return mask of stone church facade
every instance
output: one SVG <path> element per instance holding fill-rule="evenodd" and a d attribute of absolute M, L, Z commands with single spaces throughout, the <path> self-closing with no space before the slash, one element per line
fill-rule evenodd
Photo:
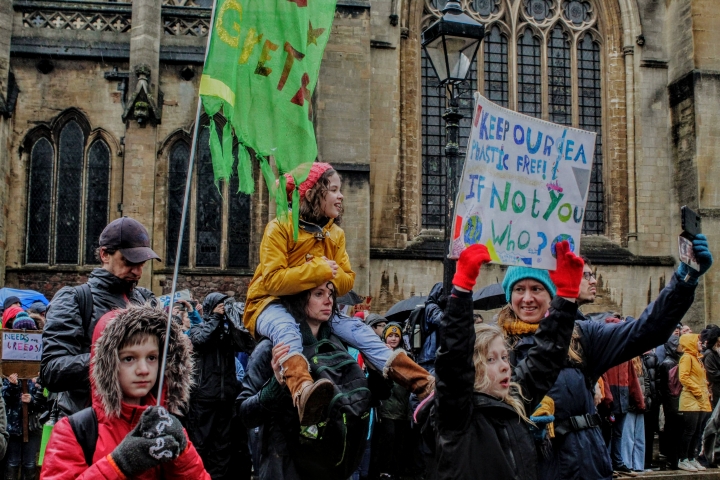
<path fill-rule="evenodd" d="M 0 284 L 38 290 L 50 297 L 62 285 L 82 282 L 96 263 L 93 254 L 99 233 L 107 222 L 122 215 L 134 216 L 149 228 L 154 248 L 165 261 L 146 266 L 143 283 L 160 295 L 170 289 L 200 76 L 211 13 L 211 0 L 149 0 L 115 1 L 3 0 L 0 4 L 0 211 Z M 680 230 L 679 207 L 686 204 L 700 213 L 713 250 L 720 253 L 720 162 L 716 161 L 720 148 L 720 13 L 712 0 L 461 0 L 466 11 L 487 27 L 460 109 L 469 116 L 471 91 L 477 90 L 498 104 L 537 117 L 599 133 L 581 251 L 592 259 L 600 284 L 596 310 L 616 310 L 635 317 L 663 287 L 677 264 L 677 235 Z M 425 294 L 442 276 L 445 179 L 443 150 L 445 98 L 420 47 L 420 31 L 437 17 L 446 0 L 338 0 L 335 19 L 313 101 L 320 160 L 333 163 L 342 175 L 346 207 L 343 225 L 356 278 L 355 292 L 372 297 L 372 309 L 381 313 L 399 299 Z M 237 193 L 237 178 L 215 187 L 207 144 L 207 119 L 203 117 L 179 282 L 200 296 L 216 289 L 242 298 L 257 262 L 259 241 L 274 210 L 255 168 L 257 191 L 251 197 Z M 701 283 L 688 321 L 696 326 L 716 322 L 720 307 L 720 269 L 714 268 Z M 502 279 L 503 268 L 493 267 L 481 279 L 481 286 Z M 460 125 L 467 136 L 468 117 Z"/>

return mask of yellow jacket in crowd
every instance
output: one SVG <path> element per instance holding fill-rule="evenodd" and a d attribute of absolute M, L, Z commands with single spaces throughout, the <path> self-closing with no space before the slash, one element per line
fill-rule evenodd
<path fill-rule="evenodd" d="M 354 284 L 355 274 L 352 270 L 346 248 L 344 231 L 331 220 L 323 227 L 301 221 L 297 243 L 293 239 L 292 220 L 281 221 L 274 219 L 267 225 L 260 246 L 260 262 L 249 286 L 243 320 L 247 329 L 254 335 L 257 318 L 267 305 L 281 296 L 296 294 L 316 287 L 324 281 L 332 281 L 335 287 L 337 296 L 347 294 Z M 332 279 L 332 270 L 323 257 L 333 260 L 339 265 L 336 277 Z"/>
<path fill-rule="evenodd" d="M 679 379 L 683 387 L 679 400 L 679 411 L 694 412 L 694 411 L 707 412 L 711 412 L 712 408 L 709 398 L 708 385 L 705 370 L 702 363 L 699 359 L 699 354 L 697 346 L 699 335 L 695 334 L 687 334 L 680 336 L 679 343 L 683 350 L 683 354 L 680 359 L 678 367 Z"/>

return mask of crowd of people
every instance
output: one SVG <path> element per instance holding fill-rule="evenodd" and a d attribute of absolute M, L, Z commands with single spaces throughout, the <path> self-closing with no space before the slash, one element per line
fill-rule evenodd
<path fill-rule="evenodd" d="M 365 311 L 349 316 L 338 300 L 355 282 L 341 224 L 343 198 L 340 177 L 328 163 L 313 163 L 307 180 L 300 184 L 299 230 L 294 233 L 291 218 L 270 221 L 260 244 L 260 261 L 243 302 L 216 291 L 199 301 L 184 298 L 163 306 L 149 290 L 139 287 L 145 262 L 157 259 L 144 226 L 128 216 L 112 221 L 99 237 L 98 263 L 85 284 L 62 287 L 49 304 L 23 309 L 12 296 L 4 303 L 3 327 L 44 332 L 40 377 L 27 380 L 12 374 L 4 378 L 0 417 L 0 454 L 5 452 L 5 479 L 35 479 L 38 451 L 42 460 L 40 478 L 247 479 L 464 479 L 610 479 L 614 475 L 660 467 L 693 471 L 714 467 L 715 435 L 703 445 L 703 433 L 720 425 L 710 414 L 720 398 L 720 327 L 708 326 L 699 336 L 681 325 L 700 278 L 713 264 L 705 237 L 698 235 L 693 242 L 698 271 L 682 263 L 660 294 L 636 320 L 613 313 L 585 315 L 580 308 L 595 301 L 596 281 L 590 262 L 572 252 L 567 241 L 554 246 L 558 266 L 554 271 L 509 267 L 502 284 L 508 304 L 491 320 L 485 321 L 473 311 L 472 290 L 489 255 L 485 246 L 471 245 L 460 256 L 450 293 L 437 283 L 419 314 L 422 345 L 408 343 L 408 326 Z M 288 175 L 289 195 L 296 186 Z M 652 451 L 658 434 L 659 452 Z"/>

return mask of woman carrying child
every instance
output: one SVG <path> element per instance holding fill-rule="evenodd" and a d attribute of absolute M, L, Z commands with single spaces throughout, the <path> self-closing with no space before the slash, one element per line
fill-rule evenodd
<path fill-rule="evenodd" d="M 330 320 L 338 314 L 333 283 L 328 282 L 315 288 L 282 298 L 283 305 L 297 320 L 302 336 L 302 344 L 307 351 L 313 351 L 313 368 L 318 376 L 321 370 L 333 370 L 333 375 L 345 388 L 334 396 L 335 407 L 322 424 L 305 427 L 301 426 L 290 392 L 285 387 L 286 381 L 281 372 L 280 360 L 289 353 L 289 346 L 282 344 L 275 345 L 267 338 L 258 343 L 250 358 L 240 394 L 237 399 L 238 413 L 250 434 L 254 470 L 259 480 L 298 480 L 302 479 L 323 480 L 347 479 L 358 467 L 366 446 L 370 408 L 380 400 L 390 396 L 390 387 L 380 372 L 370 369 L 368 377 L 334 334 Z M 335 345 L 334 351 L 327 349 L 329 343 Z M 337 429 L 340 416 L 342 427 Z M 341 439 L 336 434 L 342 429 Z"/>
<path fill-rule="evenodd" d="M 298 410 L 301 425 L 313 425 L 318 422 L 333 393 L 332 381 L 325 379 L 314 382 L 309 373 L 308 362 L 302 354 L 302 340 L 298 324 L 279 301 L 279 297 L 296 294 L 329 282 L 333 284 L 338 296 L 344 295 L 352 288 L 355 276 L 345 246 L 345 234 L 338 225 L 343 209 L 340 177 L 328 163 L 312 163 L 307 179 L 298 186 L 300 196 L 299 229 L 297 241 L 293 240 L 292 221 L 273 219 L 266 228 L 260 247 L 260 261 L 248 290 L 246 307 L 243 320 L 247 329 L 257 337 L 269 337 L 274 345 L 282 343 L 289 347 L 288 353 L 281 361 L 283 376 Z M 394 352 L 388 349 L 375 333 L 359 319 L 336 315 L 330 322 L 334 333 L 343 341 L 359 350 L 370 364 L 388 377 L 424 398 L 433 390 L 434 378 L 410 359 L 404 352 Z M 292 177 L 286 174 L 288 194 L 292 193 L 295 187 Z"/>
<path fill-rule="evenodd" d="M 440 344 L 436 360 L 437 390 L 435 402 L 436 413 L 437 469 L 439 479 L 490 479 L 494 480 L 513 479 L 534 480 L 537 476 L 537 455 L 530 427 L 530 414 L 553 384 L 567 355 L 577 308 L 576 300 L 582 276 L 583 261 L 570 252 L 567 242 L 557 244 L 557 270 L 549 273 L 558 291 L 536 333 L 537 341 L 525 360 L 512 367 L 502 330 L 497 326 L 482 324 L 474 325 L 472 290 L 481 266 L 491 260 L 485 245 L 473 245 L 461 253 L 451 293 L 441 325 Z"/>
<path fill-rule="evenodd" d="M 142 480 L 211 480 L 199 456 L 175 414 L 186 408 L 192 384 L 192 370 L 191 345 L 181 326 L 173 322 L 170 335 L 161 408 L 156 406 L 158 373 L 168 317 L 162 310 L 147 306 L 134 306 L 127 309 L 109 312 L 100 319 L 94 331 L 90 363 L 92 406 L 69 417 L 62 418 L 55 426 L 46 450 L 40 479 L 123 480 L 127 478 Z M 90 444 L 91 435 L 81 433 L 95 431 L 94 443 Z"/>

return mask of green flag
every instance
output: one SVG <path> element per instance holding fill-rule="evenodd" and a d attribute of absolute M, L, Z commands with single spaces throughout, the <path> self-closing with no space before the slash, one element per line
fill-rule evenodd
<path fill-rule="evenodd" d="M 335 11 L 336 0 L 218 0 L 209 50 L 200 85 L 200 94 L 204 108 L 211 120 L 210 146 L 216 180 L 227 179 L 232 173 L 233 158 L 230 126 L 239 142 L 238 166 L 239 188 L 244 193 L 253 193 L 252 168 L 246 147 L 255 151 L 270 194 L 276 198 L 279 216 L 287 215 L 287 200 L 284 189 L 276 187 L 276 179 L 266 159 L 272 155 L 281 175 L 290 172 L 298 186 L 306 178 L 310 167 L 318 154 L 312 119 L 311 96 L 317 81 L 322 55 L 328 40 Z M 228 121 L 221 140 L 212 117 L 221 110 Z M 284 188 L 284 178 L 280 178 L 279 186 Z"/>

